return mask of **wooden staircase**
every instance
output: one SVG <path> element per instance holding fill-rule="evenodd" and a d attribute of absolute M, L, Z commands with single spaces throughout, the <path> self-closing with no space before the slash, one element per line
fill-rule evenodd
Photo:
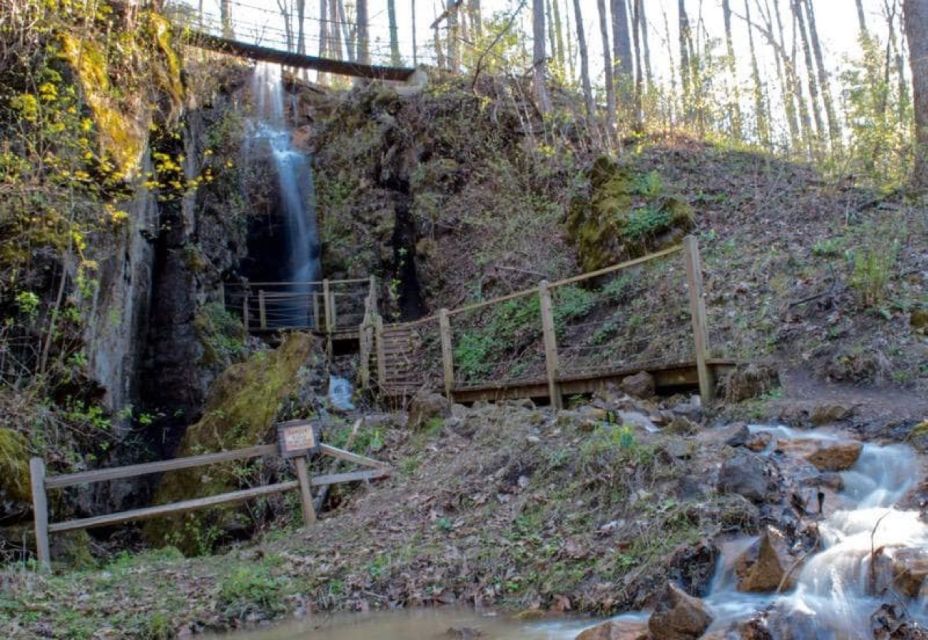
<path fill-rule="evenodd" d="M 387 326 L 381 333 L 381 344 L 377 346 L 377 351 L 382 357 L 382 365 L 378 362 L 378 372 L 382 394 L 393 397 L 412 396 L 425 382 L 424 370 L 421 363 L 416 363 L 416 354 L 420 345 L 418 336 L 410 326 Z"/>

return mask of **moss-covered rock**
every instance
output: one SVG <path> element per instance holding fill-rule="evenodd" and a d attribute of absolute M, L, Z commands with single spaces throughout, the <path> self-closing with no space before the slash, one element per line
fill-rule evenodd
<path fill-rule="evenodd" d="M 0 477 L 2 481 L 0 485 L 0 515 L 7 511 L 6 503 L 28 503 L 31 499 L 28 443 L 25 437 L 19 432 L 4 428 L 0 428 Z"/>
<path fill-rule="evenodd" d="M 250 446 L 273 439 L 273 425 L 284 400 L 296 391 L 299 370 L 310 356 L 313 340 L 309 334 L 290 334 L 277 350 L 259 352 L 244 362 L 231 366 L 219 376 L 210 389 L 203 417 L 186 431 L 176 454 L 180 457 Z M 146 537 L 154 544 L 172 544 L 188 554 L 207 551 L 223 529 L 235 523 L 234 510 L 224 508 L 151 521 L 145 528 Z M 155 504 L 173 502 L 239 489 L 240 465 L 233 463 L 194 469 L 167 474 L 162 480 L 155 497 Z"/>
<path fill-rule="evenodd" d="M 656 172 L 637 174 L 629 166 L 621 165 L 605 157 L 599 157 L 588 171 L 589 191 L 574 198 L 571 203 L 567 223 L 569 237 L 576 247 L 581 265 L 586 270 L 595 270 L 622 260 L 639 256 L 675 243 L 694 225 L 692 208 L 681 199 L 665 194 L 662 180 Z"/>

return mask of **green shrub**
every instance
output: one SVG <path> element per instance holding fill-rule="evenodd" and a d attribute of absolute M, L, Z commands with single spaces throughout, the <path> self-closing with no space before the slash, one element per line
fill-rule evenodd
<path fill-rule="evenodd" d="M 252 611 L 271 613 L 282 611 L 284 607 L 282 600 L 283 585 L 279 578 L 272 576 L 268 568 L 262 565 L 238 566 L 224 577 L 220 583 L 219 602 L 224 608 L 241 617 Z"/>

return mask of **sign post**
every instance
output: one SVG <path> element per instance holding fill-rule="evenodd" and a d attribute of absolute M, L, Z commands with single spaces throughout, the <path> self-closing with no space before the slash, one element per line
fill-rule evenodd
<path fill-rule="evenodd" d="M 307 462 L 309 454 L 319 449 L 319 439 L 316 429 L 311 423 L 301 420 L 294 420 L 278 424 L 278 443 L 281 457 L 294 459 L 300 489 L 302 510 L 305 525 L 310 526 L 316 522 L 316 516 L 311 493 L 311 485 Z"/>

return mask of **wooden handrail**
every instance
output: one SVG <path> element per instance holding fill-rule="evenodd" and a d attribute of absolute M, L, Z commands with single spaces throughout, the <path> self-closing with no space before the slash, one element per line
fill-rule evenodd
<path fill-rule="evenodd" d="M 242 287 L 275 286 L 308 285 L 323 285 L 323 280 L 318 281 L 292 281 L 270 282 L 229 282 L 223 283 L 225 287 L 233 286 Z M 337 284 L 352 284 L 369 283 L 369 278 L 353 278 L 355 279 L 329 280 L 330 285 Z"/>

